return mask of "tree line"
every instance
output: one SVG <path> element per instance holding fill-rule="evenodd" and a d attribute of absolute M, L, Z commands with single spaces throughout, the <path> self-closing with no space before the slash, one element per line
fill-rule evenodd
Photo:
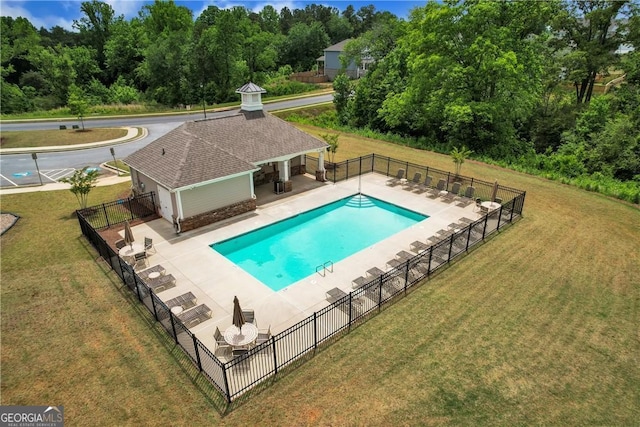
<path fill-rule="evenodd" d="M 37 29 L 25 18 L 1 17 L 1 114 L 46 110 L 66 105 L 70 97 L 87 99 L 90 104 L 129 103 L 141 101 L 173 106 L 184 104 L 218 103 L 236 99 L 235 89 L 250 80 L 260 84 L 295 71 L 305 71 L 314 67 L 324 48 L 348 38 L 356 37 L 371 29 L 376 21 L 396 18 L 388 12 L 376 11 L 373 5 L 363 6 L 356 10 L 351 4 L 341 11 L 334 7 L 312 4 L 300 9 L 282 8 L 279 12 L 269 4 L 257 13 L 242 7 L 227 9 L 210 6 L 194 19 L 192 11 L 171 1 L 158 1 L 141 7 L 137 17 L 128 20 L 116 14 L 109 3 L 93 0 L 80 3 L 81 18 L 74 21 L 72 32 L 58 26 Z"/>
<path fill-rule="evenodd" d="M 640 203 L 640 25 L 637 3 L 626 1 L 557 1 L 531 2 L 519 1 L 447 0 L 442 2 L 429 1 L 424 7 L 414 9 L 407 21 L 396 21 L 373 27 L 347 45 L 342 63 L 370 61 L 367 74 L 356 83 L 342 76 L 334 81 L 337 124 L 343 126 L 408 137 L 418 146 L 445 152 L 466 146 L 476 157 L 569 178 L 593 177 L 595 184 L 608 178 L 632 183 L 628 199 Z M 609 85 L 605 95 L 603 82 L 622 83 Z"/>

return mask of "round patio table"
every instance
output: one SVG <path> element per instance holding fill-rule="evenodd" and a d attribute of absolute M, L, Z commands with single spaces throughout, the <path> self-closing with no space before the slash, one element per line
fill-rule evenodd
<path fill-rule="evenodd" d="M 245 323 L 242 327 L 240 332 L 240 329 L 233 325 L 232 325 L 226 329 L 223 335 L 226 342 L 232 346 L 242 346 L 247 345 L 255 341 L 258 335 L 258 328 L 254 324 L 250 323 Z"/>
<path fill-rule="evenodd" d="M 140 243 L 134 243 L 131 245 L 127 245 L 123 247 L 119 250 L 119 253 L 120 257 L 125 258 L 132 257 L 136 254 L 144 252 L 144 245 Z"/>

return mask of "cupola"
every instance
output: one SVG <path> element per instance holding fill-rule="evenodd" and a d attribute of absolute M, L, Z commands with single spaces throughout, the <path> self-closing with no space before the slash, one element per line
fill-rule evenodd
<path fill-rule="evenodd" d="M 263 105 L 261 99 L 261 94 L 266 93 L 266 90 L 251 82 L 250 82 L 235 91 L 241 95 L 241 110 L 248 111 L 258 111 L 263 109 Z"/>

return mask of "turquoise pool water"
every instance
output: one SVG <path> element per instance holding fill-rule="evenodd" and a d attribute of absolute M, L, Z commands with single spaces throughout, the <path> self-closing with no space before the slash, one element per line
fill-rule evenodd
<path fill-rule="evenodd" d="M 427 218 L 426 216 L 374 198 L 362 195 L 356 195 L 332 203 L 218 243 L 209 245 L 216 251 L 223 255 L 275 291 L 279 290 L 310 275 L 315 274 L 316 267 L 328 261 L 335 263 L 347 257 Z"/>

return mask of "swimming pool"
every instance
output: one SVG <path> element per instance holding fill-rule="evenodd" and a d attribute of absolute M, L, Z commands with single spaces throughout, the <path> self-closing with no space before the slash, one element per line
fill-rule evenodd
<path fill-rule="evenodd" d="M 316 267 L 328 261 L 335 263 L 429 217 L 363 194 L 345 198 L 227 240 L 212 244 L 210 247 L 227 258 L 275 291 L 279 290 L 310 275 L 315 274 Z"/>

